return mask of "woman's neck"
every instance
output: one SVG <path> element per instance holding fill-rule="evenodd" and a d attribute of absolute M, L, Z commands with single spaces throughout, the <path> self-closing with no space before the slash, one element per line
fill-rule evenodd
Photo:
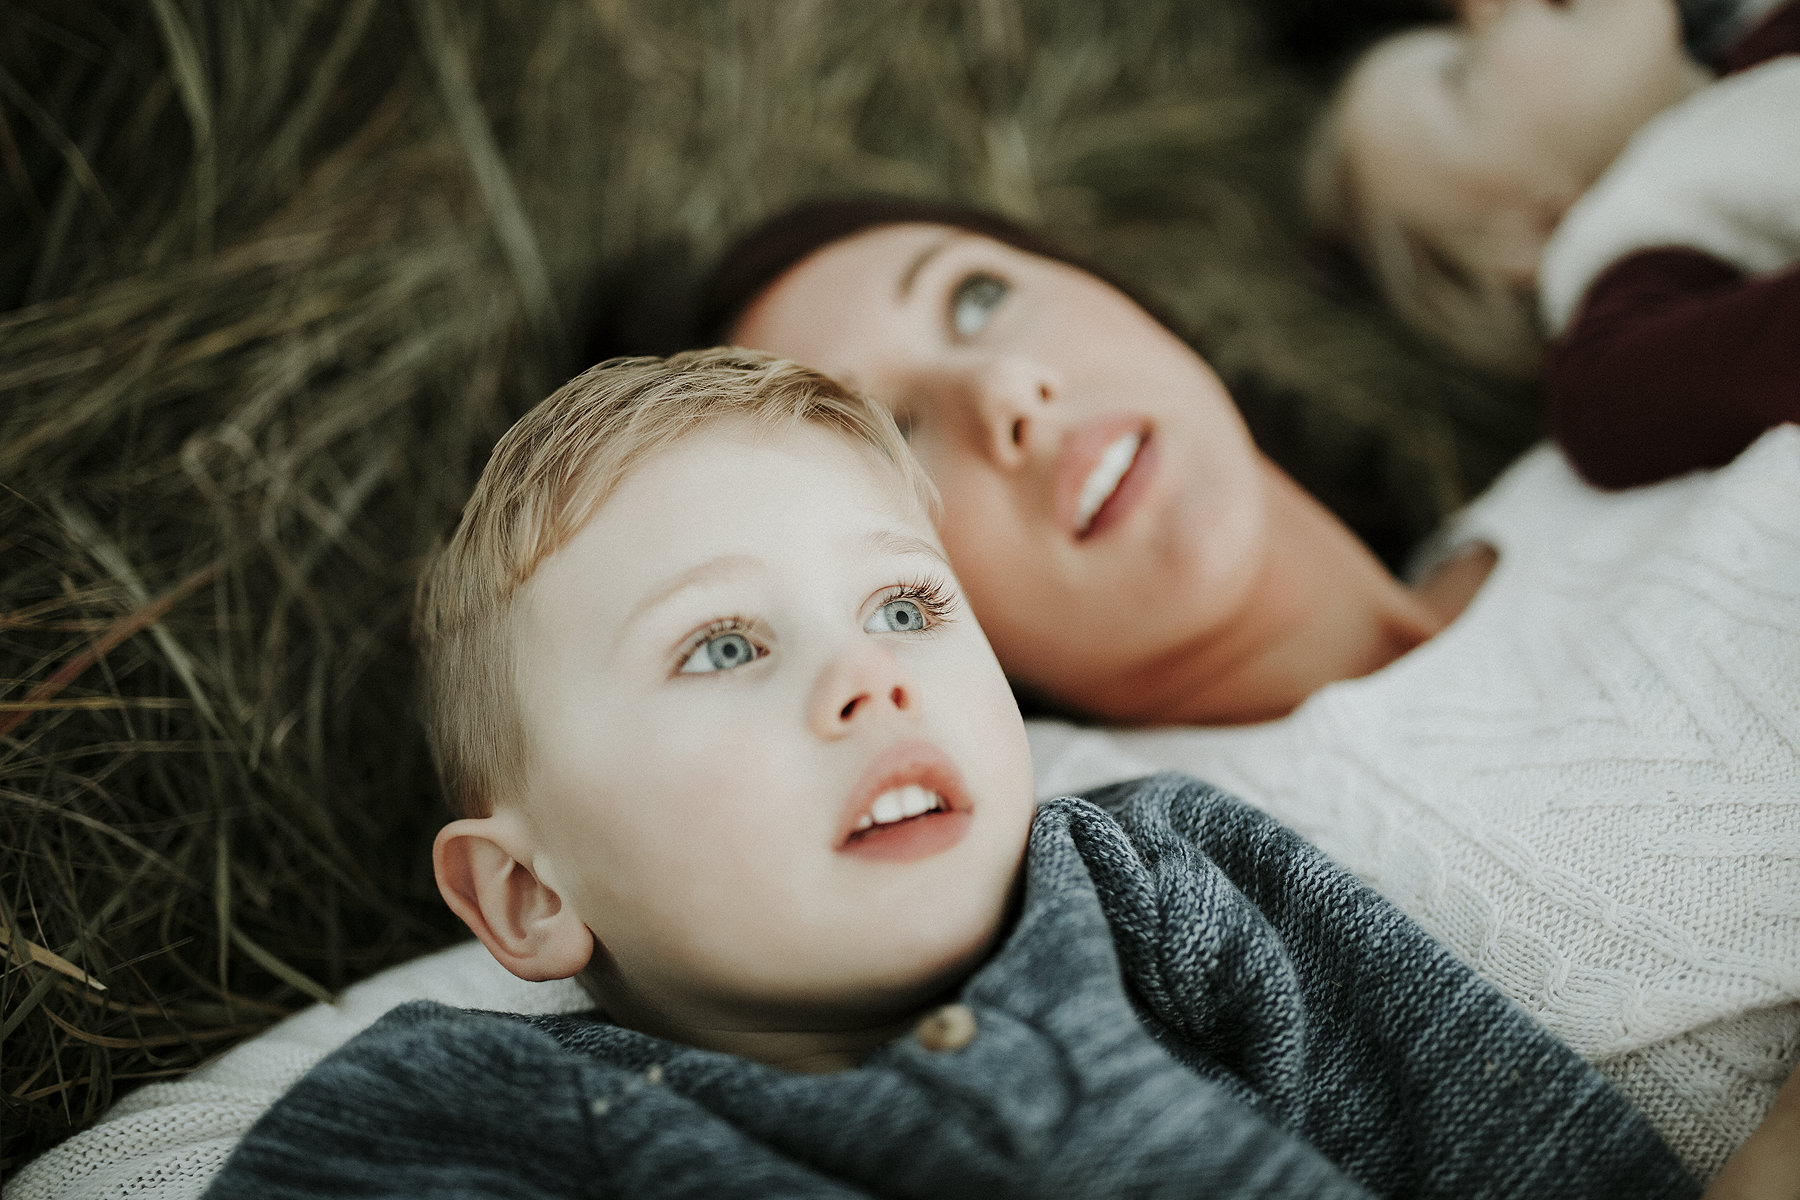
<path fill-rule="evenodd" d="M 1236 613 L 1219 627 L 1123 673 L 1090 698 L 1085 710 L 1108 721 L 1168 724 L 1242 724 L 1284 717 L 1321 686 L 1381 669 L 1436 634 L 1465 605 L 1492 564 L 1491 555 L 1477 573 L 1458 576 L 1455 587 L 1416 593 L 1397 580 L 1339 520 L 1272 464 L 1265 473 L 1269 502 L 1269 534 L 1257 577 Z"/>

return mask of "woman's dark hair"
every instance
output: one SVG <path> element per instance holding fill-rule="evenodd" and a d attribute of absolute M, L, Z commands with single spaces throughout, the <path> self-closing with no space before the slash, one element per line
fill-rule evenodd
<path fill-rule="evenodd" d="M 697 346 L 725 341 L 743 310 L 786 271 L 817 250 L 864 231 L 888 225 L 920 223 L 961 228 L 1042 257 L 1064 261 L 1119 288 L 1166 326 L 1170 324 L 1156 307 L 1105 270 L 1032 231 L 998 215 L 947 202 L 878 195 L 814 200 L 785 210 L 757 224 L 735 239 L 718 259 L 700 291 L 693 331 Z"/>
<path fill-rule="evenodd" d="M 924 223 L 962 228 L 1037 255 L 1062 260 L 1119 286 L 1108 274 L 1022 226 L 997 215 L 954 203 L 883 195 L 862 195 L 809 200 L 780 211 L 739 234 L 707 269 L 697 270 L 688 250 L 671 244 L 643 246 L 600 278 L 590 299 L 595 316 L 583 361 L 592 362 L 620 355 L 665 354 L 729 342 L 731 329 L 746 308 L 781 275 L 817 250 L 867 230 L 895 224 Z"/>

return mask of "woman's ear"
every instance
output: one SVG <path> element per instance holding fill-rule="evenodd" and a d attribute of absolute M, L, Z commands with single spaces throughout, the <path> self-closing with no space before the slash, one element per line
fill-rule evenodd
<path fill-rule="evenodd" d="M 586 966 L 594 951 L 594 937 L 575 910 L 531 868 L 532 844 L 526 824 L 518 813 L 505 808 L 488 817 L 458 819 L 439 831 L 433 846 L 434 873 L 443 898 L 501 965 L 522 979 L 538 981 L 572 977 Z"/>

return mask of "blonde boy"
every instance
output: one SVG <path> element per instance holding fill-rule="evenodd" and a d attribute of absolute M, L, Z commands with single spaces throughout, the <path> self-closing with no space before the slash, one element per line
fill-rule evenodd
<path fill-rule="evenodd" d="M 882 410 L 794 364 L 729 350 L 602 364 L 559 391 L 504 438 L 421 596 L 428 724 L 456 816 L 437 838 L 433 858 L 444 897 L 503 965 L 531 980 L 584 974 L 598 1012 L 536 1019 L 415 1004 L 398 1009 L 316 1067 L 248 1133 L 209 1195 L 1060 1196 L 1693 1195 L 1695 1188 L 1648 1127 L 1595 1073 L 1382 901 L 1269 819 L 1189 779 L 1160 777 L 1033 809 L 1022 722 L 929 523 L 929 491 Z"/>
<path fill-rule="evenodd" d="M 788 1064 L 833 1061 L 873 1043 L 988 951 L 1013 884 L 1032 807 L 1029 758 L 1018 709 L 977 625 L 965 615 L 928 515 L 933 494 L 888 419 L 806 369 L 742 354 L 613 364 L 566 387 L 503 438 L 450 547 L 425 582 L 419 621 L 430 733 L 457 819 L 438 835 L 433 859 L 443 896 L 503 965 L 528 980 L 580 973 L 599 1005 L 621 1022 L 680 1041 Z M 893 805 L 930 810 L 894 821 Z"/>

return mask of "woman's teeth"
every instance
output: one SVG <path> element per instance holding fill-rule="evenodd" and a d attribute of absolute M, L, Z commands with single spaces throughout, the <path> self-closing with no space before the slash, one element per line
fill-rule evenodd
<path fill-rule="evenodd" d="M 856 830 L 861 831 L 877 825 L 892 823 L 931 811 L 941 811 L 943 807 L 942 799 L 936 792 L 918 785 L 908 785 L 882 792 L 856 824 Z"/>
<path fill-rule="evenodd" d="M 1142 442 L 1141 433 L 1129 433 L 1109 445 L 1082 486 L 1077 509 L 1078 533 L 1086 533 L 1095 515 L 1114 491 L 1133 463 Z"/>

